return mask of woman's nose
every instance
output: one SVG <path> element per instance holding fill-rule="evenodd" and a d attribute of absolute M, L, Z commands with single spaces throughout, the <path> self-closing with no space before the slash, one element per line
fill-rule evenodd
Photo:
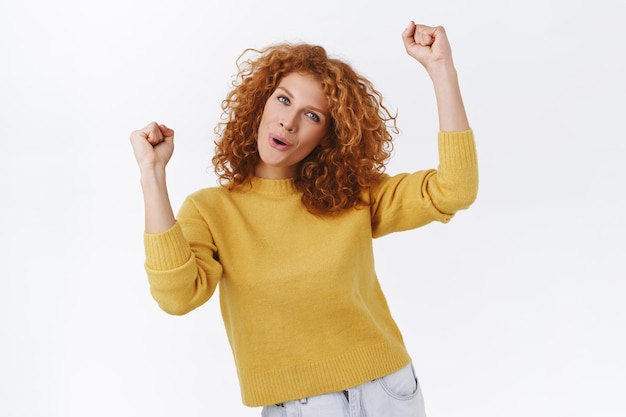
<path fill-rule="evenodd" d="M 295 131 L 297 125 L 296 121 L 295 116 L 292 112 L 286 112 L 282 117 L 280 124 L 286 131 L 291 132 Z"/>
<path fill-rule="evenodd" d="M 293 131 L 293 127 L 289 124 L 285 122 L 281 122 L 280 124 L 286 131 L 291 132 Z"/>

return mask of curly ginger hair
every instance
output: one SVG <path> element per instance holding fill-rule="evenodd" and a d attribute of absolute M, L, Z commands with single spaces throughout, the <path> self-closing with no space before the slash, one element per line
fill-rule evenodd
<path fill-rule="evenodd" d="M 370 205 L 363 198 L 363 192 L 378 182 L 393 149 L 391 132 L 398 133 L 395 116 L 385 107 L 381 93 L 377 91 L 369 80 L 356 73 L 351 66 L 341 60 L 329 58 L 324 48 L 316 45 L 282 43 L 260 50 L 247 48 L 237 60 L 238 73 L 232 83 L 233 88 L 227 95 L 221 106 L 223 112 L 220 123 L 216 127 L 215 153 L 212 159 L 219 182 L 231 189 L 252 180 L 260 157 L 257 150 L 258 129 L 266 102 L 284 76 L 294 72 L 313 75 L 320 83 L 328 102 L 330 121 L 326 138 L 301 162 L 299 172 L 293 180 L 297 189 L 302 192 L 302 201 L 309 212 L 316 214 L 334 214 L 349 208 Z M 254 59 L 244 57 L 254 54 Z"/>

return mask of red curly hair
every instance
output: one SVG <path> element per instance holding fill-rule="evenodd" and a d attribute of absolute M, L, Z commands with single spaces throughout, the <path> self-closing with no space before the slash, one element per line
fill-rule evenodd
<path fill-rule="evenodd" d="M 340 60 L 329 58 L 323 47 L 314 45 L 281 43 L 261 50 L 246 49 L 237 60 L 238 73 L 232 83 L 233 88 L 227 95 L 221 106 L 223 111 L 220 123 L 216 127 L 215 153 L 212 159 L 220 184 L 227 184 L 230 189 L 252 180 L 260 159 L 257 149 L 258 128 L 266 102 L 285 75 L 295 72 L 313 75 L 321 84 L 331 116 L 327 136 L 300 164 L 300 169 L 294 180 L 295 187 L 302 192 L 302 201 L 309 212 L 316 214 L 333 214 L 349 208 L 370 205 L 362 197 L 364 191 L 376 183 L 383 172 L 393 149 L 391 132 L 398 133 L 396 119 L 382 103 L 383 97 L 373 86 L 371 82 L 354 71 L 351 66 Z"/>

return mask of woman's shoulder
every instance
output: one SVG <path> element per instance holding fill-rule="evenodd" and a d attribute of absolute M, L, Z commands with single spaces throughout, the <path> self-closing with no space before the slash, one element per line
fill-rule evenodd
<path fill-rule="evenodd" d="M 200 214 L 204 217 L 211 217 L 228 207 L 232 204 L 228 196 L 229 192 L 228 188 L 223 186 L 212 186 L 199 189 L 187 195 L 182 204 L 178 215 L 184 214 L 197 216 L 196 215 Z"/>
<path fill-rule="evenodd" d="M 217 185 L 218 186 L 210 186 L 197 189 L 186 195 L 183 200 L 183 205 L 205 206 L 209 203 L 213 201 L 219 200 L 224 198 L 224 194 L 228 191 L 226 187 L 221 186 Z"/>
<path fill-rule="evenodd" d="M 229 192 L 229 187 L 220 185 L 216 185 L 214 186 L 205 187 L 197 190 L 188 195 L 187 199 L 198 200 L 202 200 L 214 198 L 219 198 L 219 196 L 226 196 Z"/>

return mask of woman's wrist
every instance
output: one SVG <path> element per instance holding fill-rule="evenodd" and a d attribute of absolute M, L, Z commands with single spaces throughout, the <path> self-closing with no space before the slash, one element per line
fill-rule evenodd
<path fill-rule="evenodd" d="M 166 176 L 165 167 L 154 165 L 150 165 L 152 166 L 141 167 L 140 172 L 140 181 L 142 188 L 152 188 L 156 187 L 160 188 L 166 186 Z"/>

